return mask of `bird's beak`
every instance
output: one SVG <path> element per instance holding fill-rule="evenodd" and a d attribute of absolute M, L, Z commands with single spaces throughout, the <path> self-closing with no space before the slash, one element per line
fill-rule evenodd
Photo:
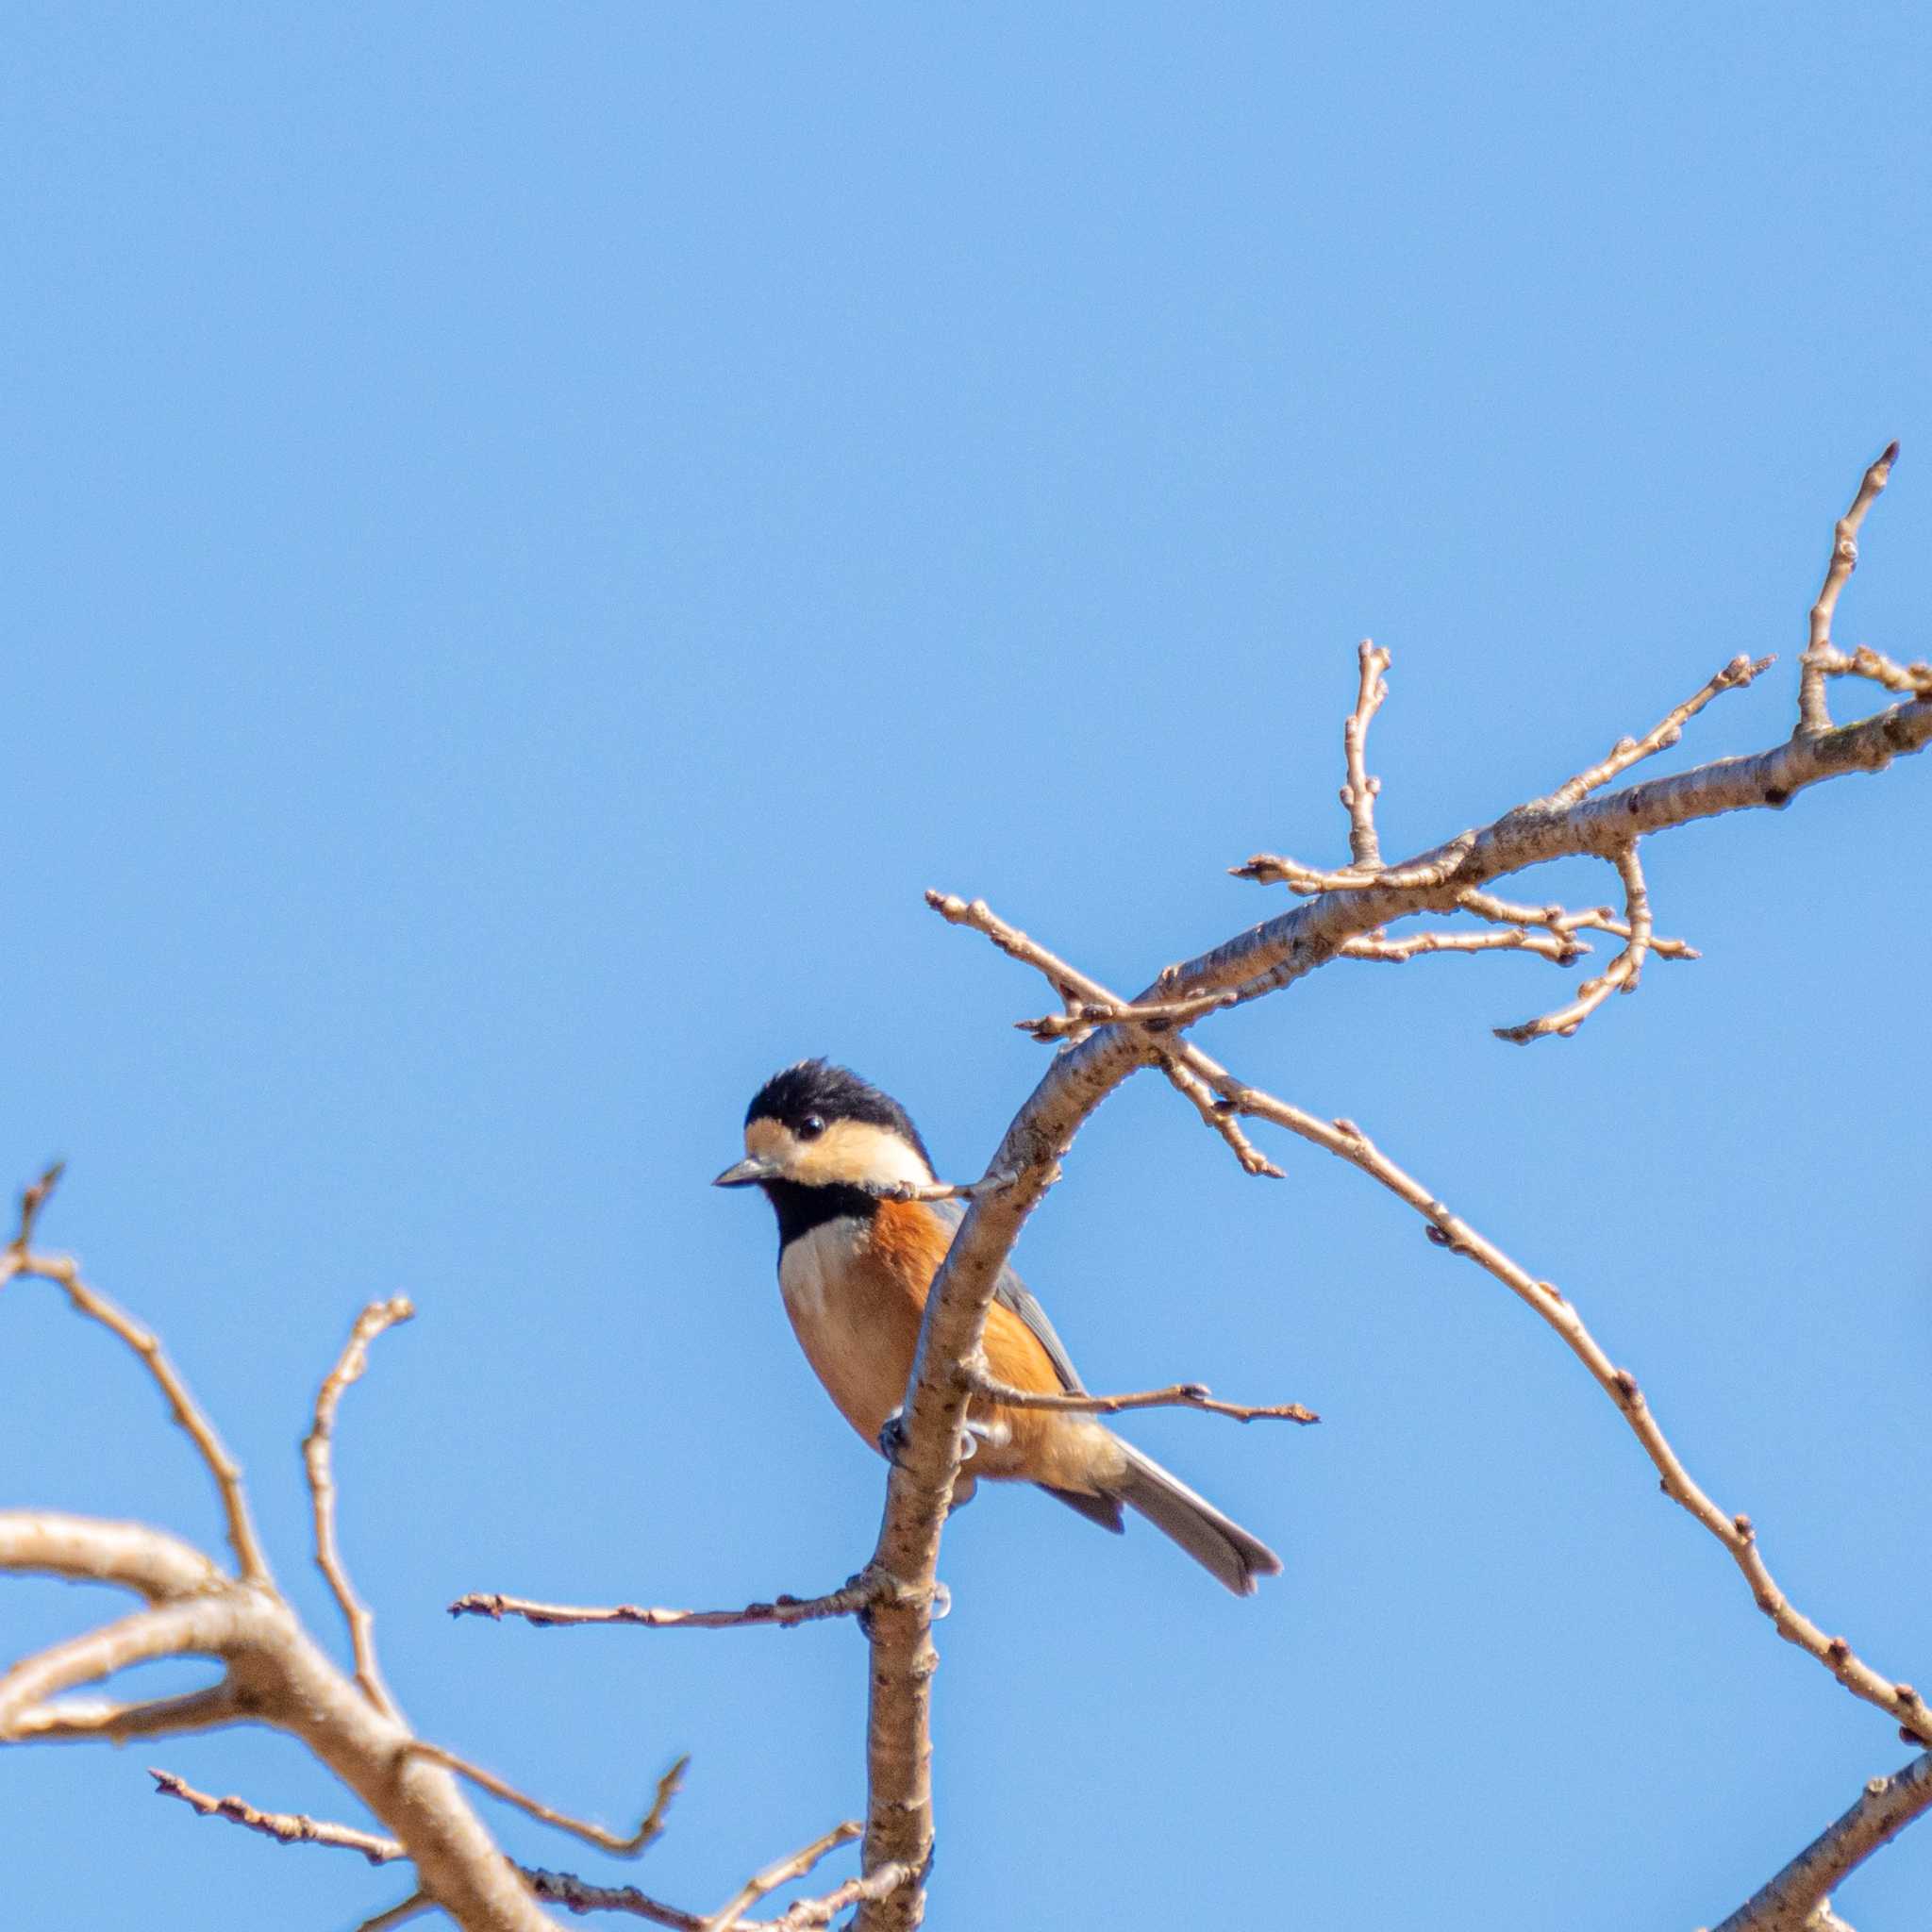
<path fill-rule="evenodd" d="M 734 1188 L 757 1184 L 779 1177 L 781 1171 L 777 1163 L 766 1157 L 751 1156 L 738 1162 L 716 1176 L 712 1185 L 723 1188 Z"/>

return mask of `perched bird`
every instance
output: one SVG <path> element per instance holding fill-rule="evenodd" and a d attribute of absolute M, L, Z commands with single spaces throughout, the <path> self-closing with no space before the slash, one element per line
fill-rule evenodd
<path fill-rule="evenodd" d="M 717 1187 L 761 1186 L 777 1215 L 781 1293 L 799 1342 L 836 1406 L 865 1440 L 875 1444 L 900 1409 L 909 1380 L 926 1295 L 964 1215 L 960 1204 L 884 1198 L 879 1190 L 936 1179 L 924 1142 L 903 1107 L 845 1069 L 812 1058 L 775 1074 L 755 1095 L 744 1121 L 745 1158 L 716 1177 Z M 1281 1572 L 1275 1553 L 1089 1414 L 997 1407 L 975 1397 L 969 1421 L 971 1456 L 955 1489 L 955 1507 L 966 1500 L 977 1477 L 1030 1481 L 1110 1532 L 1122 1532 L 1124 1505 L 1142 1515 L 1236 1593 L 1252 1593 L 1258 1576 Z M 1002 1272 L 985 1328 L 984 1350 L 990 1378 L 1030 1392 L 1082 1392 L 1082 1384 L 1042 1308 L 1009 1267 Z"/>

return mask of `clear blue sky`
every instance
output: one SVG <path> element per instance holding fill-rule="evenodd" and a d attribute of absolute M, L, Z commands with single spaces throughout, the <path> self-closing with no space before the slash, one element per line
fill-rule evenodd
<path fill-rule="evenodd" d="M 926 885 L 969 892 L 1123 986 L 1277 908 L 1222 871 L 1258 847 L 1340 858 L 1339 726 L 1364 632 L 1394 650 L 1394 694 L 1373 738 L 1390 849 L 1415 849 L 1559 781 L 1744 650 L 1785 653 L 1778 672 L 1695 725 L 1681 759 L 1776 739 L 1833 518 L 1889 436 L 1906 442 L 1840 628 L 1907 657 L 1932 652 L 1928 31 L 1920 8 L 1683 8 L 116 7 L 16 5 L 1 61 L 10 811 L 0 1177 L 72 1162 L 47 1237 L 158 1328 L 244 1461 L 281 1572 L 321 1631 L 295 1449 L 315 1383 L 365 1300 L 406 1289 L 421 1306 L 346 1407 L 343 1528 L 401 1697 L 423 1729 L 567 1807 L 628 1820 L 673 1755 L 694 1757 L 670 1836 L 630 1875 L 693 1907 L 862 1805 L 862 1653 L 851 1629 L 659 1635 L 451 1624 L 441 1606 L 465 1589 L 707 1606 L 836 1584 L 872 1547 L 882 1470 L 829 1409 L 783 1322 L 763 1207 L 710 1191 L 757 1081 L 807 1052 L 844 1058 L 908 1102 L 949 1174 L 974 1174 L 1045 1062 L 1007 1023 L 1043 1007 L 1038 982 L 922 908 Z M 1168 1927 L 1260 1914 L 1348 1928 L 1689 1926 L 1721 1917 L 1906 1749 L 1758 1618 L 1722 1552 L 1669 1505 L 1609 1407 L 1535 1321 L 1352 1173 L 1290 1145 L 1286 1183 L 1247 1182 L 1173 1094 L 1136 1082 L 1086 1135 L 1019 1257 L 1096 1387 L 1191 1378 L 1325 1415 L 1301 1433 L 1153 1416 L 1131 1431 L 1282 1549 L 1287 1578 L 1236 1603 L 1146 1532 L 1112 1541 L 1030 1492 L 986 1493 L 947 1540 L 934 1925 Z M 1490 1037 L 1571 983 L 1529 958 L 1336 969 L 1203 1035 L 1253 1080 L 1348 1115 L 1581 1307 L 1802 1605 L 1893 1675 L 1932 1679 L 1924 874 L 1932 764 L 1654 842 L 1658 924 L 1704 947 L 1566 1042 L 1510 1049 Z M 145 1760 L 275 1807 L 349 1811 L 295 1745 L 242 1732 L 138 1748 L 0 1756 L 6 1892 L 23 1925 L 344 1928 L 406 1889 L 351 1857 L 265 1845 L 148 1796 Z M 29 1285 L 0 1305 L 0 1498 L 218 1530 L 207 1486 L 129 1360 Z M 1842 1896 L 1861 1929 L 1922 1921 L 1932 1831 L 1921 1826 Z M 0 1648 L 18 1652 L 117 1607 L 45 1583 L 0 1591 Z M 512 1816 L 496 1819 L 523 1857 L 619 1875 Z M 1528 887 L 1603 897 L 1588 871 Z"/>

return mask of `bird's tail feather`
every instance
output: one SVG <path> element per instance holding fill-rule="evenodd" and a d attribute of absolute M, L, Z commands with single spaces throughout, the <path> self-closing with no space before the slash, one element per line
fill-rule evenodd
<path fill-rule="evenodd" d="M 1116 1491 L 1123 1502 L 1151 1523 L 1236 1594 L 1253 1594 L 1259 1575 L 1280 1574 L 1283 1565 L 1275 1553 L 1144 1454 L 1125 1443 L 1126 1472 Z"/>

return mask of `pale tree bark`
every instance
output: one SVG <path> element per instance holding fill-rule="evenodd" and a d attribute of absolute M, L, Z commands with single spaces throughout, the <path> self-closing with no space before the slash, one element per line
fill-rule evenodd
<path fill-rule="evenodd" d="M 30 1245 L 48 1182 L 30 1191 L 0 1277 L 46 1278 L 139 1352 L 218 1485 L 235 1563 L 232 1573 L 161 1531 L 71 1517 L 0 1513 L 0 1568 L 113 1582 L 145 1598 L 147 1609 L 19 1662 L 0 1681 L 0 1741 L 125 1739 L 251 1720 L 296 1734 L 370 1807 L 388 1836 L 211 1797 L 158 1772 L 163 1794 L 286 1842 L 316 1842 L 413 1864 L 418 1889 L 370 1927 L 439 1907 L 466 1927 L 549 1924 L 539 1901 L 634 1916 L 684 1932 L 824 1925 L 855 1906 L 859 1932 L 908 1932 L 922 1921 L 935 1840 L 931 1728 L 939 1554 L 973 1396 L 1102 1412 L 1170 1405 L 1241 1420 L 1315 1421 L 1302 1405 L 1224 1403 L 1194 1382 L 1114 1396 L 1024 1397 L 990 1378 L 980 1342 L 998 1272 L 1085 1120 L 1133 1073 L 1157 1069 L 1254 1176 L 1284 1174 L 1248 1127 L 1278 1129 L 1341 1159 L 1419 1214 L 1432 1241 L 1507 1290 L 1572 1352 L 1622 1417 L 1665 1491 L 1719 1543 L 1774 1628 L 1920 1747 L 1932 1746 L 1932 1721 L 1915 1690 L 1816 1624 L 1777 1584 L 1750 1517 L 1718 1505 L 1684 1464 L 1630 1371 L 1615 1363 L 1566 1293 L 1510 1257 L 1345 1119 L 1326 1120 L 1248 1085 L 1187 1038 L 1190 1028 L 1342 959 L 1396 964 L 1430 954 L 1524 951 L 1567 967 L 1602 941 L 1619 942 L 1604 968 L 1546 1013 L 1493 1029 L 1515 1044 L 1568 1036 L 1639 986 L 1648 963 L 1696 958 L 1689 943 L 1657 932 L 1641 841 L 1730 811 L 1782 808 L 1806 787 L 1885 767 L 1932 741 L 1932 667 L 1837 646 L 1831 629 L 1865 517 L 1888 483 L 1896 445 L 1874 461 L 1840 523 L 1799 664 L 1796 729 L 1761 752 L 1608 790 L 1641 762 L 1674 747 L 1703 708 L 1761 678 L 1773 660 L 1736 658 L 1648 729 L 1546 793 L 1394 865 L 1383 862 L 1366 752 L 1371 723 L 1389 696 L 1390 654 L 1364 641 L 1341 748 L 1350 861 L 1333 871 L 1272 854 L 1233 868 L 1239 877 L 1286 885 L 1304 900 L 1123 997 L 972 900 L 931 891 L 929 905 L 1045 977 L 1061 1009 L 1016 1024 L 1058 1051 L 977 1182 L 892 1191 L 970 1204 L 928 1301 L 878 1539 L 868 1563 L 837 1591 L 724 1610 L 559 1605 L 484 1591 L 458 1599 L 452 1610 L 546 1624 L 715 1629 L 857 1616 L 868 1637 L 867 1805 L 860 1875 L 761 1923 L 744 1913 L 862 1828 L 844 1824 L 758 1873 L 709 1915 L 504 1859 L 461 1794 L 465 1780 L 605 1849 L 635 1853 L 656 1837 L 683 1765 L 672 1766 L 637 1833 L 624 1839 L 564 1817 L 408 1727 L 376 1666 L 372 1626 L 336 1552 L 330 1444 L 338 1407 L 376 1334 L 409 1312 L 400 1301 L 366 1309 L 320 1394 L 306 1451 L 318 1559 L 350 1627 L 354 1674 L 339 1672 L 303 1631 L 275 1587 L 249 1519 L 239 1473 L 154 1341 L 82 1283 L 72 1262 Z M 1874 1778 L 1857 1803 L 1725 1920 L 1719 1932 L 1833 1932 L 1833 1888 L 1932 1804 L 1932 1747 L 1893 1776 Z M 208 1656 L 225 1667 L 219 1685 L 183 1697 L 128 1706 L 64 1694 L 147 1657 Z M 1575 856 L 1601 859 L 1615 875 L 1621 908 L 1513 902 L 1491 889 L 1526 867 Z M 1902 700 L 1843 725 L 1828 710 L 1831 679 L 1874 685 Z M 1462 916 L 1474 924 L 1391 934 L 1400 921 Z"/>

